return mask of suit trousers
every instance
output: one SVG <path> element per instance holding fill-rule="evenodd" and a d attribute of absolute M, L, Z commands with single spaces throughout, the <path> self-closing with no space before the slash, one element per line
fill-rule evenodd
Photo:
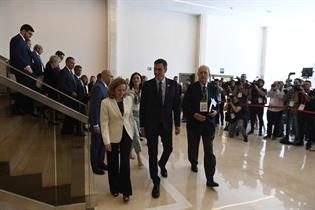
<path fill-rule="evenodd" d="M 198 157 L 199 149 L 200 137 L 202 137 L 203 144 L 204 150 L 204 168 L 206 177 L 208 182 L 212 182 L 213 181 L 213 177 L 215 173 L 216 159 L 215 155 L 213 153 L 213 142 L 215 134 L 215 129 L 214 125 L 206 123 L 201 124 L 198 127 L 189 125 L 189 122 L 186 127 L 187 128 L 188 146 L 188 158 L 191 164 L 193 165 L 197 165 L 198 163 Z"/>
<path fill-rule="evenodd" d="M 124 195 L 132 195 L 132 189 L 130 177 L 130 161 L 129 156 L 132 143 L 131 139 L 123 127 L 123 133 L 122 137 L 121 142 L 117 143 L 111 143 L 112 150 L 111 152 L 107 151 L 108 165 L 108 178 L 109 182 L 110 192 L 115 193 L 121 193 Z"/>
<path fill-rule="evenodd" d="M 162 123 L 155 129 L 150 131 L 146 130 L 146 134 L 148 147 L 149 163 L 150 176 L 153 181 L 154 184 L 158 184 L 160 180 L 159 176 L 158 175 L 158 163 L 161 167 L 165 167 L 166 164 L 169 158 L 169 157 L 173 150 L 172 141 L 172 129 L 168 130 L 165 129 Z M 163 146 L 163 152 L 159 161 L 157 161 L 158 149 L 158 138 L 160 135 Z"/>
<path fill-rule="evenodd" d="M 91 166 L 93 170 L 103 168 L 105 156 L 105 148 L 103 140 L 100 134 L 95 133 L 93 127 L 91 127 L 91 144 L 90 149 L 91 157 L 90 155 Z"/>
<path fill-rule="evenodd" d="M 267 114 L 267 134 L 268 136 L 279 137 L 281 134 L 281 128 L 280 130 L 281 123 L 283 112 L 281 111 L 276 112 L 270 111 L 268 109 Z M 274 130 L 272 132 L 272 126 L 274 126 Z"/>

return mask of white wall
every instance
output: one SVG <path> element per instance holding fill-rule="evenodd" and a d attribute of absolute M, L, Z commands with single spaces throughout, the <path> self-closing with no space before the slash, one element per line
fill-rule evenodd
<path fill-rule="evenodd" d="M 290 22 L 290 23 L 274 25 L 269 27 L 268 31 L 267 46 L 266 69 L 266 79 L 271 82 L 277 80 L 285 80 L 287 77 L 289 72 L 296 72 L 296 75 L 290 77 L 293 79 L 298 77 L 301 78 L 301 72 L 303 67 L 313 67 L 315 64 L 315 22 L 310 22 L 296 23 Z M 313 73 L 312 81 L 312 85 L 315 86 L 315 73 Z"/>
<path fill-rule="evenodd" d="M 154 77 L 153 70 L 148 72 L 147 67 L 153 67 L 153 62 L 159 58 L 163 58 L 167 60 L 168 64 L 168 70 L 166 74 L 167 78 L 172 78 L 180 73 L 194 73 L 196 66 L 196 46 L 197 24 L 197 16 L 176 13 L 154 9 L 129 6 L 127 1 L 119 3 L 118 32 L 118 60 L 117 69 L 118 75 L 129 78 L 132 72 L 138 71 L 139 73 L 147 75 L 148 79 Z"/>
<path fill-rule="evenodd" d="M 44 0 L 40 1 L 36 0 L 0 0 L 0 7 L 1 22 L 0 33 L 0 54 L 9 58 L 9 45 L 10 39 L 18 33 L 22 24 L 27 23 L 33 26 L 35 32 L 32 38 L 33 45 L 38 43 L 42 45 L 44 49 L 43 59 L 45 63 L 49 60 L 50 55 L 54 54 L 56 50 L 62 50 L 68 56 L 73 56 L 78 64 L 83 65 L 83 74 L 94 75 L 98 73 L 107 66 L 107 12 L 105 0 L 64 0 L 52 1 Z M 63 61 L 61 67 L 65 66 Z"/>
<path fill-rule="evenodd" d="M 225 69 L 224 75 L 230 75 L 239 76 L 243 73 L 247 73 L 247 79 L 251 81 L 260 75 L 262 40 L 262 28 L 254 24 L 235 20 L 233 18 L 225 19 L 224 18 L 208 16 L 208 25 L 206 45 L 206 65 L 208 65 L 212 74 L 220 74 L 220 67 Z"/>

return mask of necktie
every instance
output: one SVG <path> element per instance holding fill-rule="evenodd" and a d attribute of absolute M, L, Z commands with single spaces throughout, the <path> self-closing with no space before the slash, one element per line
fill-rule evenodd
<path fill-rule="evenodd" d="M 160 81 L 159 84 L 158 94 L 159 100 L 161 105 L 163 105 L 162 92 L 162 81 Z"/>
<path fill-rule="evenodd" d="M 203 101 L 207 101 L 207 97 L 206 86 L 203 86 L 202 91 L 202 99 Z"/>

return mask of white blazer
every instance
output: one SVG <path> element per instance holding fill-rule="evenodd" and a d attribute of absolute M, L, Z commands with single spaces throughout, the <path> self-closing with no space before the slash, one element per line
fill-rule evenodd
<path fill-rule="evenodd" d="M 112 143 L 118 143 L 122 140 L 123 128 L 124 126 L 131 140 L 133 139 L 134 131 L 134 126 L 133 115 L 132 111 L 133 103 L 131 96 L 126 96 L 123 100 L 124 110 L 124 114 L 122 115 L 115 99 L 109 98 L 104 99 L 101 103 L 100 118 L 101 133 L 105 145 Z"/>

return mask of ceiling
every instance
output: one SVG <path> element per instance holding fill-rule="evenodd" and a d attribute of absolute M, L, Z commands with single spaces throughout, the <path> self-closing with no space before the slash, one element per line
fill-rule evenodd
<path fill-rule="evenodd" d="M 315 21 L 315 0 L 119 0 L 122 2 L 132 6 L 139 6 L 152 8 L 197 15 L 202 14 L 219 17 L 221 16 L 234 18 L 237 17 L 244 19 L 254 19 L 261 22 L 267 22 L 288 20 Z"/>

